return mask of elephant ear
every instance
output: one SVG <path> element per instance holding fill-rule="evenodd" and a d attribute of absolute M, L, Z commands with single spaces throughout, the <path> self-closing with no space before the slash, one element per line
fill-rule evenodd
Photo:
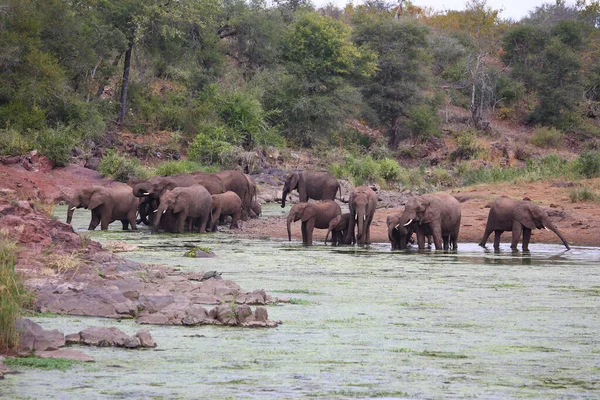
<path fill-rule="evenodd" d="M 329 230 L 333 230 L 337 228 L 338 224 L 341 222 L 342 218 L 342 216 L 340 215 L 338 215 L 331 220 L 329 224 Z"/>
<path fill-rule="evenodd" d="M 305 206 L 301 214 L 301 218 L 302 222 L 305 222 L 312 218 L 316 216 L 317 211 L 316 207 L 312 206 L 307 206 L 306 208 Z"/>
<path fill-rule="evenodd" d="M 106 190 L 97 190 L 95 191 L 94 191 L 90 198 L 90 201 L 88 205 L 88 209 L 92 210 L 104 204 L 108 201 L 109 196 Z"/>
<path fill-rule="evenodd" d="M 173 190 L 178 185 L 173 181 L 168 181 L 163 187 L 161 194 L 161 195 L 168 191 Z"/>
<path fill-rule="evenodd" d="M 534 221 L 534 216 L 530 208 L 530 204 L 522 204 L 516 206 L 514 212 L 514 218 L 525 227 L 531 230 L 536 229 L 536 225 Z"/>
<path fill-rule="evenodd" d="M 179 192 L 174 198 L 173 212 L 176 213 L 182 212 L 185 204 L 186 204 L 190 205 L 192 201 L 191 195 L 189 193 L 183 192 Z"/>
<path fill-rule="evenodd" d="M 299 175 L 297 172 L 293 172 L 288 179 L 289 187 L 289 191 L 292 191 L 296 189 L 298 184 L 299 179 Z"/>

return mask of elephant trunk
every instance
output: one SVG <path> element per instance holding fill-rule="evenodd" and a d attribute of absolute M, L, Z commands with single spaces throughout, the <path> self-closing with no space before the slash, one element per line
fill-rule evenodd
<path fill-rule="evenodd" d="M 71 224 L 72 219 L 76 206 L 73 204 L 69 204 L 68 207 L 67 218 L 66 222 L 68 223 L 66 224 Z"/>
<path fill-rule="evenodd" d="M 166 206 L 165 206 L 161 204 L 155 212 L 154 222 L 152 227 L 152 231 L 153 233 L 157 233 L 158 232 L 162 216 L 166 211 Z"/>
<path fill-rule="evenodd" d="M 547 226 L 547 228 L 548 228 L 554 232 L 561 240 L 563 244 L 566 248 L 568 250 L 570 250 L 570 245 L 569 247 L 568 243 L 561 233 L 555 225 L 551 223 L 550 222 Z"/>
<path fill-rule="evenodd" d="M 285 187 L 282 193 L 282 198 L 281 207 L 284 208 L 285 206 L 287 195 L 288 195 L 290 191 L 286 188 Z"/>
<path fill-rule="evenodd" d="M 364 211 L 365 210 L 357 210 L 356 218 L 358 227 L 357 232 L 357 243 L 361 245 L 365 244 L 366 238 L 366 215 Z"/>
<path fill-rule="evenodd" d="M 287 221 L 287 227 L 288 237 L 288 241 L 291 241 L 291 225 L 294 219 L 294 216 L 291 212 L 288 216 Z"/>

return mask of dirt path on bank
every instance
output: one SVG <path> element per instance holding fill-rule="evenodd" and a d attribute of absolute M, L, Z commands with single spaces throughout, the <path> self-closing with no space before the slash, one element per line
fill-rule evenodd
<path fill-rule="evenodd" d="M 569 195 L 573 187 L 569 187 L 566 182 L 550 181 L 517 185 L 509 183 L 486 185 L 454 190 L 449 192 L 461 200 L 462 220 L 459 241 L 477 243 L 483 234 L 490 204 L 496 196 L 504 195 L 519 199 L 528 198 L 547 210 L 552 220 L 571 244 L 577 245 L 600 246 L 600 204 L 593 202 L 584 202 L 572 203 Z M 96 172 L 77 165 L 54 169 L 47 172 L 26 169 L 18 165 L 0 165 L 0 189 L 7 189 L 15 192 L 16 196 L 21 199 L 40 199 L 47 203 L 64 200 L 78 187 L 92 184 L 111 185 L 111 181 L 104 179 Z M 241 234 L 257 237 L 287 238 L 285 216 L 276 216 L 247 221 L 242 225 Z M 386 220 L 388 215 L 402 212 L 403 206 L 399 204 L 391 208 L 379 208 L 376 212 L 371 232 L 372 242 L 388 242 Z M 533 233 L 532 242 L 560 243 L 559 239 L 551 232 L 539 230 Z M 600 178 L 574 182 L 580 187 L 586 186 L 600 192 Z M 292 228 L 293 238 L 301 239 L 299 223 L 295 223 Z M 314 237 L 315 241 L 322 241 L 325 236 L 325 230 L 315 230 Z M 510 234 L 503 234 L 503 242 L 510 241 Z"/>

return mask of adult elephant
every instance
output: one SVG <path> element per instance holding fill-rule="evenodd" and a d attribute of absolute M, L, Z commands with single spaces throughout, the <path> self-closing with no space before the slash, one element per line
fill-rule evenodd
<path fill-rule="evenodd" d="M 349 229 L 351 221 L 351 213 L 345 213 L 340 215 L 339 215 L 330 221 L 325 239 L 325 244 L 327 243 L 330 232 L 332 236 L 332 245 L 350 244 L 354 244 L 355 240 L 354 234 L 348 241 L 346 235 Z"/>
<path fill-rule="evenodd" d="M 91 220 L 88 229 L 93 231 L 100 224 L 102 230 L 107 230 L 110 223 L 118 220 L 122 222 L 123 230 L 128 230 L 130 225 L 132 230 L 136 230 L 136 215 L 138 204 L 138 198 L 134 197 L 129 186 L 119 185 L 120 186 L 108 187 L 97 186 L 85 187 L 77 190 L 69 203 L 69 207 L 67 215 L 67 223 L 71 223 L 75 208 L 85 208 L 91 210 Z"/>
<path fill-rule="evenodd" d="M 377 197 L 374 191 L 369 186 L 360 186 L 355 188 L 351 194 L 348 203 L 351 215 L 349 228 L 347 232 L 345 241 L 348 242 L 354 234 L 355 224 L 357 227 L 356 240 L 359 245 L 370 244 L 370 230 L 377 204 Z"/>
<path fill-rule="evenodd" d="M 157 209 L 152 231 L 156 234 L 160 226 L 162 215 L 167 213 L 168 211 L 172 212 L 176 220 L 176 232 L 183 233 L 187 222 L 188 230 L 192 231 L 195 220 L 198 220 L 199 233 L 206 232 L 207 224 L 211 222 L 212 200 L 211 195 L 205 187 L 201 185 L 194 185 L 187 187 L 177 187 L 164 193 L 160 199 L 160 203 Z"/>
<path fill-rule="evenodd" d="M 327 172 L 293 172 L 287 179 L 284 184 L 282 195 L 282 201 L 281 208 L 285 207 L 286 198 L 293 190 L 297 190 L 299 194 L 299 200 L 301 203 L 306 202 L 310 199 L 319 200 L 334 200 L 337 192 L 340 191 L 340 199 L 341 197 L 341 190 L 339 182 L 334 176 Z"/>
<path fill-rule="evenodd" d="M 570 250 L 568 243 L 556 226 L 550 220 L 546 212 L 536 205 L 529 201 L 517 201 L 505 196 L 499 196 L 493 203 L 489 212 L 484 235 L 479 245 L 485 247 L 489 235 L 493 232 L 495 233 L 494 242 L 494 249 L 499 251 L 500 237 L 504 231 L 512 231 L 512 237 L 511 248 L 516 249 L 522 233 L 522 250 L 527 252 L 531 236 L 531 231 L 535 229 L 545 229 L 550 230 L 556 234 L 561 240 L 566 249 Z"/>
<path fill-rule="evenodd" d="M 249 181 L 246 176 L 242 172 L 234 170 L 224 170 L 215 174 L 223 180 L 224 190 L 227 191 L 233 191 L 239 196 L 242 202 L 242 211 L 241 218 L 245 222 L 248 218 L 252 200 Z"/>
<path fill-rule="evenodd" d="M 391 215 L 386 218 L 386 222 L 388 229 L 388 238 L 391 244 L 392 250 L 403 250 L 407 249 L 408 245 L 414 243 L 412 236 L 415 231 L 416 233 L 417 223 L 413 222 L 407 226 L 403 226 L 407 221 L 402 222 L 402 214 L 394 214 L 396 215 Z M 429 249 L 432 243 L 431 225 L 426 224 L 422 225 L 428 244 Z"/>
<path fill-rule="evenodd" d="M 232 220 L 230 225 L 230 229 L 239 229 L 238 222 L 241 216 L 241 209 L 242 203 L 240 197 L 234 192 L 228 191 L 222 194 L 212 194 L 212 232 L 217 231 L 217 222 L 221 216 L 231 216 Z"/>
<path fill-rule="evenodd" d="M 330 221 L 342 213 L 339 205 L 333 201 L 329 200 L 316 203 L 299 203 L 294 205 L 291 209 L 288 215 L 287 220 L 288 239 L 291 241 L 291 224 L 296 221 L 301 220 L 302 238 L 303 244 L 308 245 L 312 244 L 313 229 L 328 229 Z"/>
<path fill-rule="evenodd" d="M 407 203 L 401 218 L 402 226 L 409 227 L 412 223 L 417 235 L 418 249 L 425 249 L 425 237 L 429 229 L 434 241 L 434 245 L 436 250 L 442 249 L 449 250 L 451 245 L 453 250 L 457 250 L 457 240 L 460 228 L 461 212 L 460 204 L 457 199 L 450 195 L 446 194 L 430 195 L 428 194 L 411 198 Z"/>

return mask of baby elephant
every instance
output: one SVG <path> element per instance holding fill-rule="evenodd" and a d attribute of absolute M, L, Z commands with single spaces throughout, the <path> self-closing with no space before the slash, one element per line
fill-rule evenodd
<path fill-rule="evenodd" d="M 302 221 L 302 236 L 303 244 L 308 245 L 312 245 L 313 228 L 322 229 L 329 229 L 329 222 L 337 216 L 341 214 L 341 210 L 339 205 L 333 201 L 329 200 L 316 203 L 299 203 L 294 205 L 291 209 L 287 218 L 288 239 L 291 241 L 291 223 L 300 220 Z"/>
<path fill-rule="evenodd" d="M 231 216 L 232 220 L 230 225 L 230 229 L 239 229 L 238 222 L 241 216 L 241 212 L 242 202 L 239 196 L 234 191 L 228 191 L 221 194 L 212 194 L 212 219 L 213 223 L 212 228 L 213 232 L 217 231 L 217 222 L 221 216 Z"/>
<path fill-rule="evenodd" d="M 330 232 L 332 235 L 332 245 L 350 244 L 354 244 L 356 240 L 355 235 L 352 235 L 351 240 L 346 240 L 346 236 L 351 222 L 351 213 L 346 213 L 337 216 L 330 221 L 328 229 L 325 240 L 326 245 Z"/>
<path fill-rule="evenodd" d="M 259 217 L 261 215 L 262 211 L 262 207 L 260 203 L 258 201 L 254 200 L 255 201 L 252 201 L 250 208 L 249 217 L 254 219 Z"/>

